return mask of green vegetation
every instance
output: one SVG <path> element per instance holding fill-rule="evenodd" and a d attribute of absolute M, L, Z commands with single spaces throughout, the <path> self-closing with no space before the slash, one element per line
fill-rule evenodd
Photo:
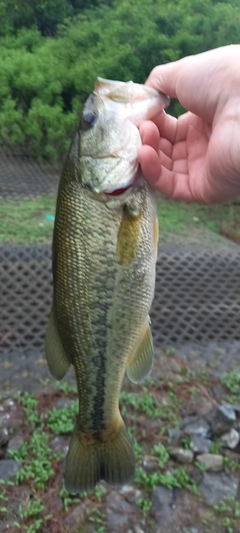
<path fill-rule="evenodd" d="M 160 239 L 163 239 L 170 233 L 184 234 L 191 228 L 205 227 L 215 233 L 219 233 L 223 220 L 228 223 L 232 223 L 236 219 L 240 219 L 240 204 L 232 205 L 228 204 L 216 206 L 209 206 L 173 201 L 169 200 L 166 202 L 158 202 L 158 211 Z"/>
<path fill-rule="evenodd" d="M 159 485 L 163 485 L 169 488 L 188 488 L 198 494 L 197 486 L 194 480 L 190 478 L 185 467 L 181 466 L 182 467 L 172 469 L 172 470 L 165 473 L 160 472 L 148 473 L 141 467 L 137 467 L 135 477 L 135 482 L 140 484 L 145 490 L 151 489 Z"/>
<path fill-rule="evenodd" d="M 51 242 L 53 230 L 54 221 L 45 219 L 46 215 L 55 215 L 56 196 L 49 196 L 40 198 L 19 200 L 0 200 L 0 216 L 1 220 L 0 235 L 0 243 L 20 244 L 29 243 L 38 243 Z M 240 205 L 231 205 L 207 206 L 195 204 L 186 204 L 169 200 L 165 202 L 158 203 L 158 212 L 160 232 L 160 242 L 166 238 L 169 233 L 181 234 L 185 234 L 194 227 L 201 228 L 205 227 L 217 234 L 223 220 L 230 223 L 237 219 L 240 219 Z M 168 347 L 165 353 L 170 357 L 174 355 L 174 348 Z"/>
<path fill-rule="evenodd" d="M 75 419 L 78 412 L 78 400 L 75 400 L 72 405 L 72 406 L 59 409 L 55 408 L 55 407 L 49 412 L 48 417 L 47 423 L 49 428 L 57 435 L 65 434 L 70 433 L 73 431 Z"/>
<path fill-rule="evenodd" d="M 235 404 L 239 402 L 240 394 L 240 371 L 238 370 L 234 370 L 232 371 L 224 374 L 221 379 L 222 384 L 225 385 L 226 389 L 227 389 L 228 393 L 225 398 L 228 403 Z"/>
<path fill-rule="evenodd" d="M 227 44 L 240 42 L 240 8 L 238 0 L 134 0 L 47 0 L 41 3 L 28 0 L 6 0 L 0 2 L 0 66 L 1 76 L 0 99 L 0 141 L 3 145 L 24 147 L 37 156 L 55 160 L 65 154 L 83 102 L 92 90 L 96 76 L 125 80 L 132 79 L 137 82 L 143 82 L 152 68 L 157 64 L 179 59 L 184 56 Z M 173 101 L 169 110 L 176 115 L 180 110 L 179 104 Z"/>
<path fill-rule="evenodd" d="M 49 221 L 45 219 L 45 215 L 48 214 L 55 215 L 55 209 L 56 197 L 53 196 L 33 199 L 15 200 L 0 200 L 0 217 L 1 221 L 0 230 L 0 243 L 19 244 L 39 242 L 40 243 L 49 242 L 52 240 L 53 227 L 53 221 Z"/>

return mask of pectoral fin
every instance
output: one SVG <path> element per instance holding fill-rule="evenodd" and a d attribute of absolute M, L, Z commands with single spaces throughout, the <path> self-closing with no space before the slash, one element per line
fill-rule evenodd
<path fill-rule="evenodd" d="M 127 374 L 129 379 L 134 383 L 138 383 L 144 380 L 149 374 L 152 368 L 153 360 L 153 344 L 152 335 L 149 324 L 148 324 L 134 354 L 130 358 L 127 369 Z"/>
<path fill-rule="evenodd" d="M 49 370 L 55 379 L 60 380 L 64 377 L 71 363 L 68 359 L 63 348 L 62 343 L 57 330 L 54 313 L 54 309 L 52 308 L 49 318 L 46 335 L 45 342 L 46 357 L 48 365 Z"/>

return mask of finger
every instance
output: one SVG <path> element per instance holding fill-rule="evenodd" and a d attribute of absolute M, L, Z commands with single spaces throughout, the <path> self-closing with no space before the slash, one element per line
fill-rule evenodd
<path fill-rule="evenodd" d="M 159 145 L 159 147 L 160 151 L 167 155 L 169 157 L 171 157 L 172 151 L 172 144 L 171 142 L 164 138 L 160 138 Z"/>
<path fill-rule="evenodd" d="M 153 186 L 160 175 L 161 169 L 160 159 L 157 153 L 152 147 L 147 145 L 143 145 L 138 152 L 138 156 L 144 176 Z"/>
<path fill-rule="evenodd" d="M 211 122 L 220 101 L 225 101 L 225 96 L 222 89 L 222 83 L 227 75 L 229 67 L 229 47 L 220 48 L 192 56 L 186 57 L 175 62 L 155 67 L 147 79 L 146 84 L 168 95 L 172 98 L 177 98 L 184 107 L 193 113 Z M 240 52 L 236 49 L 236 55 Z M 227 84 L 227 92 L 230 90 Z"/>
<path fill-rule="evenodd" d="M 171 116 L 164 112 L 162 112 L 158 114 L 152 119 L 156 125 L 160 133 L 160 136 L 167 139 L 172 145 L 175 141 L 177 130 L 178 124 L 178 120 L 174 117 Z"/>
<path fill-rule="evenodd" d="M 141 135 L 142 142 L 144 145 L 148 145 L 152 147 L 156 152 L 159 146 L 160 138 L 159 131 L 156 125 L 151 121 L 146 121 L 140 126 L 139 130 Z"/>
<path fill-rule="evenodd" d="M 194 197 L 189 184 L 189 178 L 188 174 L 179 172 L 174 172 L 162 166 L 160 174 L 155 179 L 153 184 L 156 189 L 165 196 L 172 199 L 183 201 L 198 201 Z"/>

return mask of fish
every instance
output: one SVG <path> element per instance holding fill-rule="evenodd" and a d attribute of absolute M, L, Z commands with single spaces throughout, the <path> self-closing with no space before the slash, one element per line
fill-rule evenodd
<path fill-rule="evenodd" d="M 81 117 L 62 171 L 58 191 L 52 249 L 53 299 L 46 334 L 45 345 L 48 367 L 55 379 L 61 380 L 72 364 L 75 371 L 79 401 L 79 410 L 66 458 L 65 485 L 68 492 L 77 493 L 92 490 L 100 480 L 119 486 L 134 478 L 135 460 L 132 442 L 129 436 L 119 410 L 119 397 L 125 373 L 133 383 L 140 383 L 151 371 L 153 360 L 153 342 L 150 327 L 149 311 L 154 296 L 155 276 L 155 267 L 158 245 L 158 228 L 155 193 L 145 181 L 139 167 L 138 150 L 141 145 L 139 127 L 144 119 L 150 119 L 168 105 L 168 97 L 145 85 L 97 78 L 94 89 L 84 105 Z"/>

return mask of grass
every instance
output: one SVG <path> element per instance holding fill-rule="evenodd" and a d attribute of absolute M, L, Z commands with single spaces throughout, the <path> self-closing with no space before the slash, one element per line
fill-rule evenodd
<path fill-rule="evenodd" d="M 158 202 L 158 214 L 160 230 L 160 238 L 165 239 L 169 233 L 184 234 L 189 227 L 198 226 L 203 226 L 215 233 L 219 233 L 219 229 L 223 220 L 231 222 L 240 217 L 240 205 L 236 204 L 236 205 L 229 204 L 216 206 L 208 206 L 192 203 L 187 203 L 168 200 L 167 202 Z"/>
<path fill-rule="evenodd" d="M 55 215 L 56 196 L 52 195 L 40 198 L 19 200 L 0 200 L 0 217 L 1 221 L 0 234 L 0 243 L 20 244 L 27 243 L 31 244 L 38 243 L 50 242 L 52 238 L 53 227 L 54 221 L 45 219 L 45 215 Z M 215 233 L 219 233 L 219 228 L 223 220 L 228 222 L 232 222 L 236 219 L 240 218 L 240 205 L 207 206 L 173 201 L 167 201 L 158 203 L 158 211 L 160 230 L 160 239 L 165 239 L 169 233 L 185 234 L 191 226 L 202 226 L 206 227 Z"/>
<path fill-rule="evenodd" d="M 47 196 L 47 197 L 31 199 L 17 200 L 0 200 L 0 217 L 1 221 L 0 228 L 0 243 L 18 244 L 29 243 L 39 243 L 50 242 L 52 238 L 53 226 L 54 222 L 51 220 L 46 220 L 45 215 L 55 215 L 55 210 L 56 196 Z"/>

